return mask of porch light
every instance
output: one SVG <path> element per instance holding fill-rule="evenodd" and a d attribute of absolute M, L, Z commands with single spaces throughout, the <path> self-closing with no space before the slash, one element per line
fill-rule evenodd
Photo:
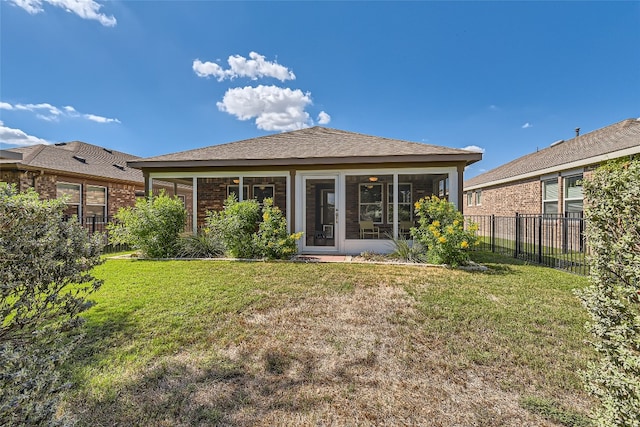
<path fill-rule="evenodd" d="M 239 179 L 233 179 L 233 183 L 235 184 L 239 184 L 240 180 L 239 182 Z"/>
<path fill-rule="evenodd" d="M 374 176 L 372 176 L 368 178 L 370 182 L 376 182 L 378 181 L 378 177 Z"/>

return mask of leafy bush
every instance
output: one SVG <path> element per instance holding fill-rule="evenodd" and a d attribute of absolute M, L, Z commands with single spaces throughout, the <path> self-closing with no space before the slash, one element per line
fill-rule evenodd
<path fill-rule="evenodd" d="M 209 232 L 208 233 L 206 230 L 195 235 L 189 234 L 180 237 L 178 248 L 177 257 L 184 258 L 213 258 L 223 256 L 225 248 L 223 243 Z"/>
<path fill-rule="evenodd" d="M 454 204 L 434 196 L 422 198 L 414 204 L 415 210 L 420 225 L 411 229 L 411 233 L 415 240 L 421 243 L 427 250 L 428 261 L 437 264 L 445 264 L 456 266 L 468 263 L 470 247 L 476 244 L 478 240 L 476 235 L 477 225 L 471 224 L 465 229 L 463 214 L 456 210 Z"/>
<path fill-rule="evenodd" d="M 226 252 L 229 256 L 237 258 L 253 258 L 256 254 L 253 235 L 255 234 L 260 216 L 260 204 L 255 200 L 249 200 L 238 202 L 232 194 L 225 202 L 223 211 L 212 211 L 207 214 L 206 223 L 206 232 L 223 243 Z"/>
<path fill-rule="evenodd" d="M 24 193 L 18 193 L 15 187 L 0 182 L 0 405 L 0 425 L 55 425 L 63 422 L 56 417 L 57 403 L 66 385 L 61 381 L 58 368 L 69 356 L 70 352 L 80 340 L 81 313 L 91 306 L 85 297 L 98 289 L 102 283 L 89 273 L 92 268 L 101 263 L 100 254 L 102 247 L 101 235 L 89 236 L 76 219 L 64 221 L 64 200 L 39 200 L 38 194 L 31 189 Z"/>
<path fill-rule="evenodd" d="M 138 199 L 134 207 L 122 207 L 115 216 L 116 222 L 108 224 L 110 244 L 128 244 L 139 250 L 146 256 L 152 258 L 164 258 L 176 256 L 179 248 L 178 244 L 179 236 L 185 225 L 187 213 L 180 199 L 176 197 L 169 197 L 163 190 L 158 196 Z"/>
<path fill-rule="evenodd" d="M 602 403 L 594 414 L 598 426 L 640 426 L 640 160 L 623 163 L 617 162 L 605 165 L 594 172 L 592 178 L 584 182 L 586 205 L 585 216 L 588 221 L 587 234 L 588 243 L 591 253 L 589 257 L 591 286 L 578 293 L 592 320 L 587 326 L 594 337 L 593 344 L 599 356 L 598 360 L 590 364 L 584 376 L 587 384 L 587 390 Z"/>
<path fill-rule="evenodd" d="M 272 198 L 266 198 L 263 203 L 262 214 L 263 221 L 259 224 L 258 232 L 254 236 L 254 241 L 256 252 L 259 256 L 269 259 L 290 259 L 297 251 L 297 242 L 302 236 L 302 232 L 291 234 L 288 233 L 286 219 L 279 208 L 274 206 Z"/>
<path fill-rule="evenodd" d="M 414 262 L 421 263 L 426 261 L 425 249 L 422 246 L 420 242 L 414 240 L 413 245 L 403 234 L 396 237 L 390 234 L 386 234 L 393 243 L 394 247 L 394 251 L 388 256 L 407 262 Z"/>

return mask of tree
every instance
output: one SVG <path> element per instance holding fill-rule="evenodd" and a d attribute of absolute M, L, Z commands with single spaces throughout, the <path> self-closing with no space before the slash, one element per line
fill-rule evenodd
<path fill-rule="evenodd" d="M 596 421 L 598 426 L 640 426 L 640 160 L 628 162 L 616 162 L 608 164 L 596 170 L 591 179 L 584 181 L 586 205 L 585 216 L 588 221 L 587 232 L 588 245 L 591 252 L 589 259 L 591 285 L 578 294 L 591 317 L 588 327 L 593 336 L 593 344 L 598 354 L 598 360 L 590 364 L 584 375 L 588 391 L 600 401 L 601 405 L 595 412 Z"/>
<path fill-rule="evenodd" d="M 114 217 L 116 221 L 108 225 L 109 237 L 110 242 L 114 244 L 128 244 L 139 250 L 146 256 L 152 258 L 164 258 L 176 256 L 179 250 L 179 237 L 185 226 L 187 213 L 180 199 L 176 197 L 170 197 L 162 190 L 160 195 L 137 199 L 135 206 L 121 208 Z"/>
<path fill-rule="evenodd" d="M 32 190 L 19 194 L 15 187 L 0 182 L 0 361 L 0 425 L 54 425 L 60 422 L 55 415 L 60 394 L 66 386 L 60 379 L 58 369 L 81 338 L 82 319 L 78 316 L 92 305 L 85 298 L 100 287 L 101 283 L 89 273 L 93 267 L 101 263 L 102 240 L 100 235 L 90 237 L 76 220 L 64 221 L 64 200 L 39 200 L 38 194 Z"/>

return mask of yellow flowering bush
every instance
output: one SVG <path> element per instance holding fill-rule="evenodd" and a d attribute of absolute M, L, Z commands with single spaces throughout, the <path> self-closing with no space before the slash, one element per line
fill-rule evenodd
<path fill-rule="evenodd" d="M 279 208 L 273 205 L 273 199 L 267 197 L 263 203 L 262 214 L 263 221 L 259 224 L 258 231 L 253 237 L 254 248 L 259 255 L 265 258 L 272 259 L 287 259 L 294 255 L 297 251 L 297 242 L 302 236 L 302 232 L 291 234 L 288 233 L 286 219 Z"/>
<path fill-rule="evenodd" d="M 463 215 L 456 209 L 454 205 L 445 199 L 441 199 L 436 196 L 421 198 L 414 205 L 419 226 L 411 230 L 412 236 L 427 249 L 427 259 L 432 263 L 456 266 L 469 262 L 469 249 L 479 241 L 476 235 L 477 224 L 468 224 L 466 228 Z"/>

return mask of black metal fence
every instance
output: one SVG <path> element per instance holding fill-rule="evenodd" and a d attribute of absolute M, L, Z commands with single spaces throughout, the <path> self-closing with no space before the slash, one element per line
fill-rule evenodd
<path fill-rule="evenodd" d="M 478 249 L 491 251 L 535 263 L 565 270 L 582 275 L 588 275 L 588 266 L 586 260 L 587 249 L 585 234 L 586 221 L 582 216 L 564 215 L 517 215 L 510 217 L 491 215 L 465 215 L 467 222 L 472 222 L 478 225 L 477 235 L 481 238 Z"/>
<path fill-rule="evenodd" d="M 130 250 L 130 246 L 119 244 L 115 245 L 108 242 L 108 232 L 107 225 L 115 219 L 111 217 L 90 216 L 92 217 L 82 217 L 77 219 L 83 227 L 92 235 L 96 233 L 102 233 L 104 245 L 103 253 L 107 254 Z M 65 218 L 69 219 L 70 217 Z"/>

